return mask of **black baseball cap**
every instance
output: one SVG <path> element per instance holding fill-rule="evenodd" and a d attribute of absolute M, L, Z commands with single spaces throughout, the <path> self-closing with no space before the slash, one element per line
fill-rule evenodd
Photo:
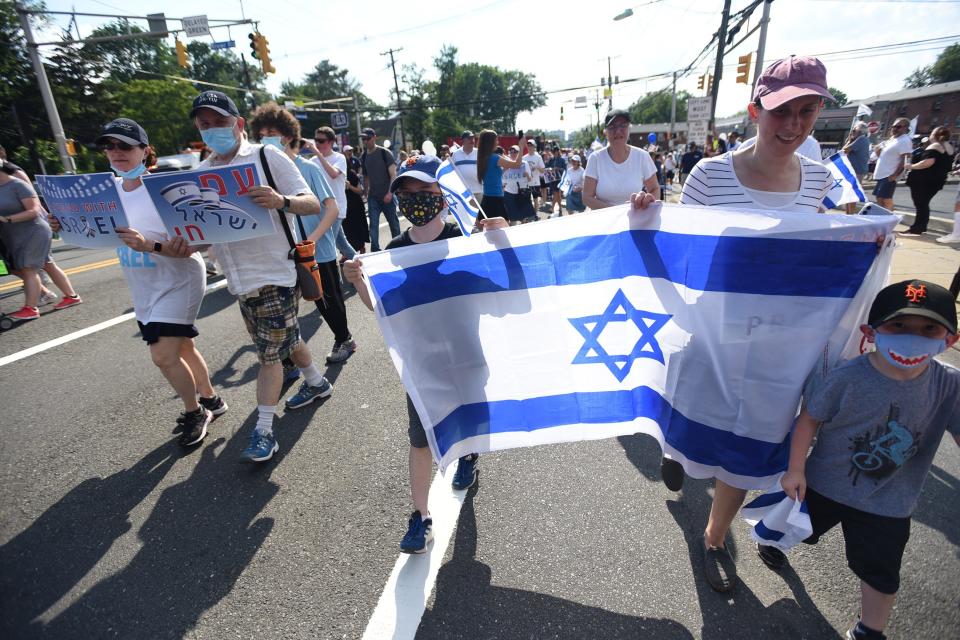
<path fill-rule="evenodd" d="M 941 286 L 927 281 L 915 279 L 891 284 L 879 292 L 871 307 L 868 318 L 868 324 L 874 328 L 897 317 L 908 315 L 916 315 L 931 319 L 946 327 L 951 334 L 956 334 L 958 321 L 954 299 L 948 290 Z"/>
<path fill-rule="evenodd" d="M 621 117 L 625 119 L 629 124 L 631 121 L 630 115 L 628 111 L 620 109 L 611 110 L 606 114 L 604 127 L 609 127 L 613 123 L 616 118 Z"/>
<path fill-rule="evenodd" d="M 461 140 L 468 138 L 474 138 L 475 136 L 473 132 L 469 130 L 464 130 L 461 135 Z"/>
<path fill-rule="evenodd" d="M 202 108 L 209 108 L 221 114 L 221 115 L 239 117 L 239 112 L 233 100 L 223 92 L 217 91 L 205 91 L 199 95 L 194 99 L 190 115 L 191 119 L 195 116 L 198 110 Z"/>
<path fill-rule="evenodd" d="M 377 136 L 375 129 L 367 128 L 362 129 L 361 134 L 361 138 L 366 139 Z"/>
<path fill-rule="evenodd" d="M 95 140 L 97 144 L 101 144 L 107 138 L 113 138 L 131 145 L 149 145 L 148 137 L 145 131 L 138 123 L 131 119 L 125 118 L 117 118 L 104 126 L 99 137 Z"/>

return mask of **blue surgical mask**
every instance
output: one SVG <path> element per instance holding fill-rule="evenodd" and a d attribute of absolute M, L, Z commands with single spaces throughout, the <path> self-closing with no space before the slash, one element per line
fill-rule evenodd
<path fill-rule="evenodd" d="M 218 154 L 226 154 L 233 150 L 237 145 L 238 141 L 234 134 L 234 127 L 217 127 L 199 131 L 205 144 Z"/>
<path fill-rule="evenodd" d="M 138 178 L 146 172 L 147 168 L 145 164 L 141 163 L 128 171 L 124 171 L 112 165 L 110 165 L 113 171 L 122 178 L 129 180 L 133 180 Z"/>
<path fill-rule="evenodd" d="M 285 151 L 285 148 L 283 144 L 280 136 L 266 136 L 261 138 L 262 144 L 266 145 L 270 145 L 274 146 L 282 151 Z"/>
<path fill-rule="evenodd" d="M 875 339 L 875 345 L 877 350 L 886 361 L 897 368 L 909 370 L 928 362 L 935 356 L 946 350 L 946 340 L 938 339 L 911 334 L 885 334 L 877 332 Z"/>

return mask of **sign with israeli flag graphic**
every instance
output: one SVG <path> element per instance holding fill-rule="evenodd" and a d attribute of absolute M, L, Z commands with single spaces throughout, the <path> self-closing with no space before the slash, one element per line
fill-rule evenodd
<path fill-rule="evenodd" d="M 787 465 L 790 431 L 806 376 L 824 357 L 839 358 L 884 280 L 892 242 L 878 251 L 876 238 L 890 234 L 897 220 L 892 216 L 810 215 L 664 205 L 639 213 L 624 205 L 581 216 L 566 217 L 373 254 L 363 260 L 380 328 L 400 377 L 423 422 L 432 451 L 441 468 L 463 455 L 523 446 L 604 438 L 639 432 L 650 434 L 695 478 L 716 477 L 742 489 L 766 488 Z"/>
<path fill-rule="evenodd" d="M 249 188 L 263 183 L 256 164 L 248 163 L 184 172 L 169 173 L 143 177 L 143 182 L 169 234 L 183 236 L 191 245 L 238 241 L 271 234 L 277 231 L 277 213 L 258 206 L 248 196 Z"/>
<path fill-rule="evenodd" d="M 37 184 L 48 210 L 58 221 L 61 228 L 59 233 L 66 243 L 87 248 L 111 248 L 123 245 L 116 233 L 116 227 L 126 227 L 128 223 L 117 188 L 117 180 L 111 172 L 77 175 L 36 175 Z"/>
<path fill-rule="evenodd" d="M 822 162 L 830 171 L 834 182 L 823 199 L 823 204 L 828 210 L 851 202 L 866 202 L 867 198 L 846 155 L 838 151 Z"/>
<path fill-rule="evenodd" d="M 450 158 L 446 158 L 441 164 L 437 171 L 436 177 L 448 207 L 449 212 L 457 222 L 464 236 L 470 236 L 475 225 L 477 217 L 483 212 L 474 198 L 472 193 L 457 172 Z"/>

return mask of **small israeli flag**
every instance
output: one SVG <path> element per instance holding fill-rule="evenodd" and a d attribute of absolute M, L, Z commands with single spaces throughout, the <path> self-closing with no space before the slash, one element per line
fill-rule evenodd
<path fill-rule="evenodd" d="M 785 494 L 778 481 L 769 490 L 746 505 L 742 508 L 741 515 L 751 527 L 751 535 L 754 541 L 767 546 L 772 546 L 784 551 L 788 550 L 808 537 L 812 534 L 812 525 L 805 501 L 796 501 Z"/>
<path fill-rule="evenodd" d="M 436 177 L 445 199 L 449 210 L 456 220 L 464 236 L 470 236 L 476 222 L 477 216 L 483 212 L 471 192 L 457 172 L 450 158 L 442 162 L 437 172 Z"/>
<path fill-rule="evenodd" d="M 854 202 L 866 202 L 867 199 L 861 186 L 858 181 L 851 164 L 845 154 L 838 152 L 826 159 L 823 163 L 831 172 L 833 179 L 833 184 L 823 199 L 824 207 L 829 210 L 844 204 Z"/>

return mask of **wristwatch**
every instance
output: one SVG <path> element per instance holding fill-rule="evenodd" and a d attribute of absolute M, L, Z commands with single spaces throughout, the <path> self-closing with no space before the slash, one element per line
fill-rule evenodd
<path fill-rule="evenodd" d="M 283 205 L 282 209 L 285 211 L 289 210 L 291 203 L 289 198 L 285 196 L 283 196 Z"/>
<path fill-rule="evenodd" d="M 158 253 L 162 252 L 162 244 L 159 242 L 155 242 L 153 246 L 153 252 Z"/>

